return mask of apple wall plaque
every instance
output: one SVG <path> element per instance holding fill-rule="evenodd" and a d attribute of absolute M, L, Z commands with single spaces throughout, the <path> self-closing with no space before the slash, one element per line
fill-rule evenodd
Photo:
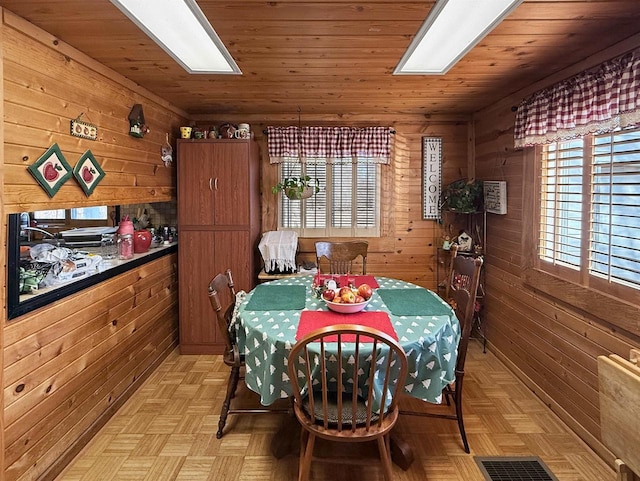
<path fill-rule="evenodd" d="M 57 143 L 49 148 L 38 160 L 28 167 L 29 171 L 41 185 L 51 198 L 56 194 L 59 189 L 72 175 L 72 171 L 71 167 L 67 162 L 60 150 Z"/>
<path fill-rule="evenodd" d="M 105 175 L 105 173 L 89 149 L 80 158 L 73 170 L 73 174 L 87 196 L 90 196 L 95 188 Z"/>

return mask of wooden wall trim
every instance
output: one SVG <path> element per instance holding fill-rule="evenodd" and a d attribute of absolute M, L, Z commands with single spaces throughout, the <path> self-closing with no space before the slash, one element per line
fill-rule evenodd
<path fill-rule="evenodd" d="M 5 25 L 15 29 L 41 43 L 73 59 L 73 60 L 119 83 L 124 87 L 139 95 L 148 99 L 182 117 L 189 118 L 189 114 L 160 97 L 139 86 L 139 85 L 123 76 L 108 68 L 95 60 L 24 19 L 7 10 L 4 10 L 3 20 Z"/>
<path fill-rule="evenodd" d="M 471 115 L 465 114 L 417 114 L 405 113 L 400 116 L 396 113 L 376 112 L 375 117 L 370 114 L 340 114 L 330 113 L 324 114 L 314 113 L 311 120 L 302 110 L 301 114 L 303 126 L 314 124 L 349 125 L 356 124 L 364 126 L 378 125 L 386 125 L 398 127 L 403 125 L 418 126 L 425 130 L 429 124 L 444 124 L 449 123 L 456 124 L 471 121 Z M 244 122 L 262 124 L 268 121 L 268 125 L 280 126 L 289 125 L 298 125 L 299 118 L 297 111 L 290 114 L 270 114 L 266 120 L 264 114 L 245 114 L 239 115 L 221 114 L 195 114 L 190 117 L 198 123 L 205 125 L 209 122 L 215 123 L 228 122 Z"/>
<path fill-rule="evenodd" d="M 518 365 L 512 362 L 508 356 L 507 356 L 491 342 L 487 341 L 487 347 L 506 367 L 537 396 L 547 407 L 551 409 L 573 434 L 579 441 L 583 442 L 596 452 L 606 464 L 615 469 L 615 463 L 616 457 L 601 441 L 586 430 L 564 409 L 560 406 L 554 398 L 550 396 L 520 369 Z"/>
<path fill-rule="evenodd" d="M 0 226 L 2 226 L 0 232 L 7 233 L 7 224 L 4 203 L 4 149 L 0 149 Z M 0 328 L 0 347 L 4 347 L 4 321 L 7 317 L 6 303 L 6 294 L 5 283 L 0 283 L 0 299 L 2 320 L 2 325 Z M 0 399 L 0 441 L 0 453 L 4 453 L 5 449 L 4 432 L 5 434 L 4 411 L 4 398 Z M 0 70 L 1 78 L 4 78 L 4 29 L 0 27 Z M 0 243 L 2 247 L 0 250 L 0 266 L 6 266 L 6 240 L 3 239 Z M 0 119 L 4 119 L 4 88 L 0 88 Z M 0 386 L 4 386 L 4 356 L 0 356 Z M 5 458 L 3 454 L 0 458 L 0 479 L 5 471 Z M 0 129 L 0 146 L 4 146 L 4 120 Z M 0 14 L 4 18 L 5 10 L 0 7 Z M 6 267 L 0 271 L 6 274 Z"/>

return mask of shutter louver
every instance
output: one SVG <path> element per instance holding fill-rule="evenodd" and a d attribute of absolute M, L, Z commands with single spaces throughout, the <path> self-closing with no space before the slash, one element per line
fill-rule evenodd
<path fill-rule="evenodd" d="M 546 146 L 543 153 L 541 173 L 541 199 L 539 255 L 542 260 L 576 269 L 580 267 L 581 261 L 582 202 L 583 162 L 582 140 L 550 144 Z"/>

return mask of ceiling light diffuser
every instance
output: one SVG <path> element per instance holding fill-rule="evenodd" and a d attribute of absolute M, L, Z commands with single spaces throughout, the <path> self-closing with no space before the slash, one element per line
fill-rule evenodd
<path fill-rule="evenodd" d="M 444 74 L 486 35 L 516 8 L 524 0 L 437 0 L 432 9 L 394 71 L 394 74 Z"/>
<path fill-rule="evenodd" d="M 152 1 L 138 0 L 112 0 L 110 1 L 161 47 L 189 73 L 216 74 L 241 74 L 240 70 L 204 14 L 194 0 L 156 0 Z"/>

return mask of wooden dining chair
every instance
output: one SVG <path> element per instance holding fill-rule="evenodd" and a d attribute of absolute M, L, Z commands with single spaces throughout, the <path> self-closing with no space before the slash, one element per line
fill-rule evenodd
<path fill-rule="evenodd" d="M 360 255 L 362 259 L 362 274 L 366 275 L 366 266 L 368 246 L 368 241 L 346 241 L 342 242 L 320 241 L 315 243 L 316 257 L 316 261 L 319 269 L 321 257 L 325 257 L 329 263 L 329 270 L 328 274 L 342 274 L 353 273 L 353 263 Z"/>
<path fill-rule="evenodd" d="M 216 316 L 218 330 L 222 335 L 225 342 L 225 349 L 223 355 L 223 362 L 231 369 L 227 385 L 226 395 L 222 407 L 216 435 L 218 439 L 222 437 L 228 414 L 245 413 L 249 414 L 270 413 L 285 413 L 289 410 L 263 408 L 259 407 L 243 408 L 231 408 L 231 401 L 235 396 L 239 380 L 243 378 L 241 371 L 245 365 L 244 355 L 240 353 L 232 325 L 236 299 L 236 293 L 231 272 L 228 268 L 226 272 L 217 274 L 210 282 L 208 288 L 209 299 Z"/>
<path fill-rule="evenodd" d="M 401 346 L 387 334 L 373 328 L 357 325 L 342 324 L 324 327 L 313 331 L 295 344 L 288 357 L 288 372 L 294 396 L 294 412 L 301 426 L 301 442 L 298 481 L 308 480 L 312 460 L 338 461 L 330 458 L 317 458 L 313 456 L 314 443 L 317 437 L 331 441 L 351 443 L 357 442 L 376 441 L 386 481 L 392 481 L 392 474 L 389 433 L 398 419 L 397 395 L 403 390 L 407 369 L 407 358 Z M 360 463 L 367 461 L 355 456 L 349 462 Z M 383 409 L 378 408 L 381 396 L 385 400 Z M 345 462 L 345 457 L 340 457 L 340 462 Z M 379 395 L 375 399 L 374 390 Z M 341 379 L 336 373 L 342 373 Z"/>
<path fill-rule="evenodd" d="M 483 262 L 482 257 L 477 257 L 457 255 L 457 245 L 453 244 L 451 251 L 451 258 L 445 291 L 445 299 L 450 303 L 461 325 L 461 335 L 458 346 L 454 382 L 446 386 L 443 392 L 443 398 L 449 406 L 453 400 L 454 414 L 442 413 L 435 413 L 427 411 L 415 411 L 401 410 L 402 415 L 413 415 L 435 417 L 457 420 L 460 433 L 466 454 L 470 452 L 464 425 L 462 405 L 464 368 L 469 340 L 473 325 L 476 297 L 480 280 L 480 273 Z"/>

